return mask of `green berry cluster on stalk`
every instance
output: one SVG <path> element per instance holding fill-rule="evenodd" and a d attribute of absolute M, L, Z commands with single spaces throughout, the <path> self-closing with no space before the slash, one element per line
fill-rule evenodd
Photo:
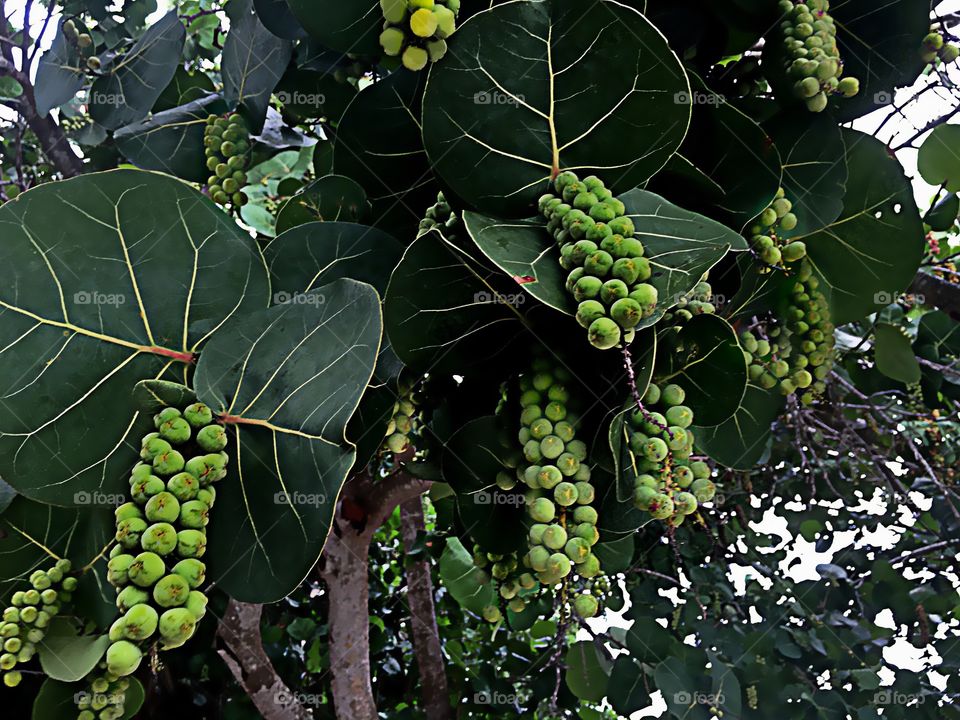
<path fill-rule="evenodd" d="M 380 35 L 380 44 L 387 56 L 400 58 L 405 68 L 414 71 L 420 71 L 430 63 L 439 61 L 447 52 L 447 40 L 457 30 L 456 20 L 460 7 L 460 0 L 379 0 L 384 19 L 383 30 Z"/>
<path fill-rule="evenodd" d="M 813 403 L 826 389 L 825 380 L 834 366 L 834 328 L 827 299 L 819 289 L 819 280 L 814 275 L 809 261 L 801 260 L 796 267 L 785 316 L 774 321 L 771 326 L 748 329 L 741 333 L 740 340 L 748 365 L 748 375 L 751 381 L 765 389 L 779 388 L 787 396 L 799 393 L 801 402 L 806 405 Z"/>
<path fill-rule="evenodd" d="M 180 409 L 168 406 L 153 416 L 155 431 L 142 438 L 141 459 L 130 474 L 131 501 L 116 509 L 116 545 L 111 551 L 108 566 L 108 580 L 117 590 L 116 605 L 123 614 L 109 629 L 111 644 L 106 653 L 107 670 L 120 678 L 130 674 L 138 668 L 146 649 L 158 643 L 162 650 L 180 647 L 191 637 L 206 610 L 207 598 L 202 590 L 207 566 L 200 560 L 206 549 L 206 526 L 217 495 L 213 485 L 227 474 L 228 455 L 225 451 L 228 439 L 223 426 L 213 422 L 212 410 L 201 402 Z"/>
<path fill-rule="evenodd" d="M 806 257 L 806 245 L 801 241 L 785 242 L 780 233 L 792 231 L 797 225 L 797 217 L 792 211 L 793 206 L 790 200 L 786 198 L 783 188 L 779 188 L 773 202 L 761 212 L 749 231 L 751 247 L 764 265 L 758 271 L 766 274 L 777 268 L 783 268 L 789 263 L 794 263 Z"/>
<path fill-rule="evenodd" d="M 246 169 L 250 147 L 248 130 L 242 117 L 235 113 L 227 117 L 212 115 L 207 117 L 204 138 L 206 167 L 212 173 L 207 182 L 209 195 L 217 204 L 225 206 L 231 205 L 237 209 L 247 203 L 247 197 L 241 190 L 247 183 Z"/>
<path fill-rule="evenodd" d="M 591 480 L 587 445 L 576 437 L 578 417 L 567 408 L 572 399 L 566 383 L 572 379 L 567 371 L 545 359 L 534 360 L 531 372 L 520 377 L 520 428 L 518 437 L 525 462 L 518 463 L 517 476 L 527 487 L 525 508 L 531 523 L 528 534 L 529 550 L 522 562 L 544 586 L 554 586 L 560 583 L 565 591 L 574 576 L 587 580 L 597 577 L 601 571 L 599 559 L 591 550 L 599 539 L 597 510 L 591 506 L 595 499 L 595 490 Z M 590 615 L 597 613 L 596 597 L 581 592 L 574 600 L 574 605 Z"/>
<path fill-rule="evenodd" d="M 401 381 L 399 388 L 399 396 L 394 405 L 393 414 L 387 426 L 384 447 L 387 451 L 398 454 L 406 451 L 412 444 L 412 440 L 419 430 L 422 420 L 417 394 L 411 384 Z"/>
<path fill-rule="evenodd" d="M 843 62 L 838 49 L 836 35 L 837 29 L 835 21 L 829 13 L 829 0 L 807 0 L 801 3 L 790 0 L 781 0 L 779 6 L 784 15 L 780 27 L 786 52 L 786 69 L 788 77 L 793 81 L 793 94 L 803 101 L 811 112 L 821 112 L 826 108 L 830 94 L 852 97 L 859 93 L 859 79 L 852 77 L 843 77 Z"/>
<path fill-rule="evenodd" d="M 592 176 L 580 181 L 574 173 L 566 171 L 559 174 L 553 183 L 556 195 L 547 193 L 539 199 L 538 208 L 561 249 L 560 265 L 569 272 L 565 286 L 579 304 L 575 319 L 587 330 L 589 342 L 600 350 L 632 342 L 636 326 L 655 311 L 658 299 L 657 288 L 646 282 L 651 276 L 650 263 L 622 202 L 615 198 L 599 178 Z"/>
<path fill-rule="evenodd" d="M 712 286 L 704 279 L 699 282 L 687 293 L 680 297 L 676 305 L 666 312 L 658 326 L 672 326 L 677 327 L 687 322 L 695 316 L 705 314 L 715 314 L 716 308 L 713 302 L 714 298 Z"/>
<path fill-rule="evenodd" d="M 78 711 L 77 720 L 118 720 L 124 716 L 125 712 L 126 692 L 129 687 L 129 678 L 121 677 L 109 671 L 106 662 L 100 662 L 97 668 L 85 678 L 86 689 L 74 694 L 73 699 Z"/>
<path fill-rule="evenodd" d="M 642 407 L 633 411 L 628 417 L 630 451 L 634 458 L 636 473 L 633 500 L 636 508 L 649 512 L 654 519 L 662 520 L 672 527 L 680 526 L 687 516 L 695 512 L 699 504 L 714 499 L 716 488 L 711 479 L 711 469 L 705 462 L 691 459 L 696 439 L 690 427 L 693 421 L 693 411 L 684 404 L 685 392 L 678 384 L 668 384 L 663 387 L 650 383 L 642 399 Z"/>
<path fill-rule="evenodd" d="M 960 47 L 952 43 L 945 42 L 944 37 L 940 34 L 938 26 L 930 26 L 930 33 L 924 37 L 921 47 L 921 57 L 925 63 L 935 63 L 939 61 L 949 64 L 957 60 L 960 55 Z"/>
<path fill-rule="evenodd" d="M 0 626 L 0 668 L 5 686 L 14 688 L 22 681 L 22 675 L 16 666 L 28 663 L 37 652 L 37 647 L 45 637 L 51 620 L 60 613 L 63 605 L 70 602 L 78 581 L 76 577 L 67 575 L 71 569 L 71 561 L 61 558 L 51 567 L 46 570 L 36 570 L 28 578 L 30 589 L 13 593 L 10 606 L 4 609 Z"/>
<path fill-rule="evenodd" d="M 516 553 L 503 554 L 487 553 L 478 544 L 473 549 L 474 564 L 488 574 L 496 584 L 499 597 L 506 603 L 509 610 L 518 613 L 526 609 L 528 601 L 540 591 L 540 583 L 529 570 L 522 565 Z M 501 622 L 503 615 L 499 606 L 491 605 L 483 609 L 482 616 L 487 622 L 494 623 Z"/>

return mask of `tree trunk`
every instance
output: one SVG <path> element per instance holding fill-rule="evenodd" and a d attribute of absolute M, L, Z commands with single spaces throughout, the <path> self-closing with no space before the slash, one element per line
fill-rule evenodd
<path fill-rule="evenodd" d="M 435 611 L 430 561 L 425 557 L 409 560 L 405 569 L 407 581 L 407 597 L 410 613 L 412 642 L 421 680 L 421 695 L 427 720 L 452 720 L 453 716 Z M 412 549 L 419 532 L 425 529 L 422 497 L 417 496 L 401 504 L 401 529 L 404 545 L 408 552 Z"/>
<path fill-rule="evenodd" d="M 329 596 L 329 648 L 332 677 L 332 689 L 337 717 L 359 720 L 377 720 L 377 711 L 372 690 L 369 651 L 368 570 L 369 538 L 365 532 L 358 534 L 349 525 L 339 528 L 344 534 L 338 537 L 336 533 L 331 533 L 324 551 L 324 563 L 322 573 Z"/>
<path fill-rule="evenodd" d="M 226 647 L 217 651 L 265 720 L 309 720 L 313 715 L 301 702 L 300 697 L 289 689 L 276 672 L 262 645 L 260 626 L 262 605 L 243 603 L 231 599 L 217 632 Z"/>
<path fill-rule="evenodd" d="M 366 473 L 354 476 L 344 486 L 333 526 L 321 557 L 320 574 L 327 588 L 329 604 L 329 648 L 332 679 L 331 684 L 336 716 L 341 720 L 377 720 L 378 716 L 372 689 L 369 650 L 369 581 L 368 577 L 369 545 L 373 535 L 399 504 L 411 498 L 418 498 L 432 484 L 399 471 L 375 482 Z M 349 513 L 344 513 L 344 506 L 349 507 Z"/>

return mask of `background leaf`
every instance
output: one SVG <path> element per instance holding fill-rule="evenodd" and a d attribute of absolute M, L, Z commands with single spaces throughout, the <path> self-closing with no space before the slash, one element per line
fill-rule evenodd
<path fill-rule="evenodd" d="M 753 385 L 748 385 L 738 408 L 730 418 L 718 425 L 710 427 L 693 427 L 697 446 L 716 462 L 726 467 L 736 469 L 750 469 L 762 458 L 770 438 L 770 426 L 783 410 L 786 400 L 778 389 L 768 391 Z"/>
<path fill-rule="evenodd" d="M 86 83 L 86 75 L 80 68 L 80 60 L 78 52 L 64 37 L 61 22 L 48 50 L 41 54 L 37 69 L 34 94 L 37 111 L 40 116 L 45 116 L 52 110 L 71 100 Z"/>
<path fill-rule="evenodd" d="M 496 604 L 496 596 L 493 584 L 488 581 L 484 582 L 484 573 L 474 565 L 472 557 L 457 537 L 448 537 L 439 562 L 439 574 L 444 586 L 461 606 L 477 614 L 481 613 L 484 607 Z"/>
<path fill-rule="evenodd" d="M 175 10 L 171 11 L 149 27 L 128 52 L 114 61 L 106 73 L 94 82 L 90 91 L 89 112 L 94 121 L 111 131 L 145 117 L 175 75 L 185 40 L 185 30 Z"/>
<path fill-rule="evenodd" d="M 263 125 L 271 93 L 277 85 L 292 55 L 292 44 L 274 35 L 262 24 L 254 11 L 250 0 L 243 0 L 230 8 L 231 27 L 224 44 L 221 62 L 224 97 L 231 106 L 239 105 L 246 108 L 252 131 L 258 132 Z"/>
<path fill-rule="evenodd" d="M 81 680 L 96 667 L 111 643 L 108 635 L 79 635 L 76 627 L 72 622 L 65 619 L 55 618 L 42 642 L 38 645 L 38 655 L 43 672 L 51 679 L 63 682 L 75 682 Z"/>
<path fill-rule="evenodd" d="M 895 380 L 908 384 L 919 382 L 921 375 L 921 369 L 913 350 L 910 339 L 900 327 L 882 322 L 876 325 L 874 332 L 874 355 L 877 369 L 885 375 Z"/>
<path fill-rule="evenodd" d="M 284 203 L 277 214 L 276 231 L 279 234 L 295 226 L 310 222 L 323 221 L 337 221 L 355 223 L 364 222 L 371 210 L 362 187 L 350 178 L 332 174 L 318 178 Z"/>

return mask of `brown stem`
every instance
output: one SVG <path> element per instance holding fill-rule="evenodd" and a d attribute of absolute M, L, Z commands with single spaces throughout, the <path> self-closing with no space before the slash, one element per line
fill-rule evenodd
<path fill-rule="evenodd" d="M 453 716 L 435 612 L 430 562 L 425 553 L 422 557 L 409 560 L 405 570 L 407 581 L 407 600 L 410 611 L 412 643 L 419 671 L 423 709 L 427 720 L 452 720 Z M 408 553 L 413 549 L 419 532 L 425 531 L 425 524 L 422 497 L 418 496 L 405 501 L 400 507 L 402 540 Z"/>
<path fill-rule="evenodd" d="M 399 471 L 389 477 L 376 482 L 366 473 L 354 477 L 344 486 L 336 517 L 321 558 L 320 573 L 329 594 L 329 648 L 332 679 L 331 687 L 336 715 L 342 720 L 377 720 L 378 716 L 371 683 L 369 646 L 368 575 L 369 544 L 375 531 L 401 503 L 424 492 L 432 484 Z M 358 508 L 365 513 L 361 522 L 356 519 Z M 350 508 L 349 519 L 344 512 L 345 507 Z"/>
<path fill-rule="evenodd" d="M 225 646 L 217 651 L 265 720 L 310 720 L 312 714 L 303 704 L 298 696 L 290 690 L 276 672 L 263 647 L 260 632 L 261 605 L 238 602 L 231 599 L 218 629 L 218 635 Z"/>
<path fill-rule="evenodd" d="M 935 306 L 948 314 L 955 320 L 960 320 L 960 285 L 954 284 L 941 279 L 931 274 L 921 272 L 916 274 L 909 288 L 909 292 L 915 295 L 922 295 L 924 299 L 924 304 Z"/>
<path fill-rule="evenodd" d="M 65 177 L 71 177 L 81 174 L 83 170 L 82 161 L 70 145 L 63 131 L 50 115 L 41 118 L 36 109 L 33 86 L 28 76 L 16 68 L 11 59 L 5 57 L 0 59 L 0 76 L 9 76 L 16 80 L 23 88 L 23 92 L 17 100 L 17 110 L 36 136 L 45 155 L 58 172 Z"/>

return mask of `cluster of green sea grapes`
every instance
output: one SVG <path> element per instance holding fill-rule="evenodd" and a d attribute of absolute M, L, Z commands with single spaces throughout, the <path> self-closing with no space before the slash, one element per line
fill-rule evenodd
<path fill-rule="evenodd" d="M 749 708 L 755 710 L 758 708 L 758 696 L 757 689 L 755 685 L 751 685 L 746 688 L 746 692 L 747 702 Z"/>
<path fill-rule="evenodd" d="M 690 291 L 682 296 L 671 310 L 664 314 L 662 326 L 678 326 L 688 321 L 697 315 L 706 314 L 713 314 L 717 311 L 713 301 L 712 285 L 705 280 L 701 280 Z"/>
<path fill-rule="evenodd" d="M 638 408 L 629 415 L 629 447 L 636 460 L 637 477 L 635 483 L 633 500 L 636 507 L 649 512 L 653 518 L 665 521 L 675 527 L 696 510 L 700 502 L 708 502 L 715 496 L 716 488 L 710 479 L 711 469 L 704 461 L 690 461 L 695 442 L 694 433 L 689 429 L 694 419 L 692 410 L 684 405 L 685 391 L 679 385 L 669 384 L 662 388 L 650 383 L 643 398 L 643 409 Z"/>
<path fill-rule="evenodd" d="M 235 113 L 227 117 L 209 115 L 206 121 L 204 143 L 207 169 L 213 173 L 207 180 L 209 195 L 217 204 L 226 206 L 231 203 L 238 208 L 247 203 L 247 196 L 240 190 L 246 185 L 247 177 L 244 171 L 248 163 L 249 141 L 249 133 L 243 118 Z"/>
<path fill-rule="evenodd" d="M 960 55 L 960 49 L 957 45 L 950 43 L 946 43 L 937 26 L 931 26 L 929 34 L 924 38 L 921 49 L 921 56 L 924 62 L 929 63 L 933 63 L 939 60 L 947 64 L 954 62 Z"/>
<path fill-rule="evenodd" d="M 803 260 L 799 265 L 784 321 L 769 329 L 766 338 L 759 338 L 749 330 L 740 334 L 740 342 L 747 360 L 749 379 L 766 390 L 778 385 L 785 396 L 800 392 L 801 403 L 809 405 L 825 391 L 825 380 L 834 364 L 834 327 L 830 319 L 829 305 L 823 293 L 819 291 L 819 280 L 814 276 L 809 262 Z"/>
<path fill-rule="evenodd" d="M 73 46 L 81 56 L 86 55 L 86 65 L 89 70 L 98 71 L 101 67 L 101 62 L 100 58 L 92 54 L 94 49 L 92 36 L 87 32 L 82 32 L 77 26 L 73 19 L 67 19 L 62 24 L 61 29 L 63 36 L 67 43 Z"/>
<path fill-rule="evenodd" d="M 392 57 L 400 56 L 404 66 L 413 71 L 420 71 L 430 62 L 436 62 L 444 56 L 447 50 L 446 40 L 456 31 L 456 20 L 460 7 L 460 0 L 379 0 L 385 21 L 379 40 L 385 54 Z"/>
<path fill-rule="evenodd" d="M 779 188 L 773 202 L 758 216 L 757 221 L 750 229 L 750 246 L 765 265 L 758 270 L 762 273 L 769 273 L 776 267 L 783 267 L 785 263 L 797 262 L 806 256 L 806 247 L 802 241 L 784 242 L 778 231 L 792 231 L 797 225 L 797 217 L 792 211 L 792 202 L 785 197 L 784 188 Z"/>
<path fill-rule="evenodd" d="M 213 483 L 225 477 L 228 457 L 224 451 L 228 440 L 223 426 L 214 423 L 211 409 L 202 403 L 193 403 L 182 410 L 168 406 L 154 416 L 155 431 L 142 438 L 141 461 L 134 468 L 130 477 L 132 501 L 117 508 L 117 544 L 111 552 L 108 564 L 108 581 L 117 588 L 116 606 L 124 613 L 109 629 L 110 644 L 106 657 L 108 671 L 119 677 L 135 672 L 142 658 L 142 650 L 158 632 L 161 649 L 178 648 L 191 637 L 206 608 L 207 598 L 200 589 L 205 577 L 205 564 L 199 560 L 206 550 L 206 528 L 216 495 Z"/>
<path fill-rule="evenodd" d="M 93 122 L 92 118 L 88 115 L 84 114 L 83 115 L 69 116 L 62 117 L 59 122 L 65 132 L 78 132 Z"/>
<path fill-rule="evenodd" d="M 495 580 L 500 598 L 507 602 L 507 607 L 516 614 L 526 609 L 528 599 L 537 593 L 540 587 L 539 581 L 522 565 L 516 553 L 502 554 L 486 553 L 479 545 L 475 545 L 473 551 L 474 564 L 485 571 Z M 488 622 L 495 623 L 502 620 L 502 612 L 498 606 L 492 605 L 483 609 L 482 616 Z"/>
<path fill-rule="evenodd" d="M 451 241 L 455 239 L 453 232 L 460 222 L 459 218 L 445 198 L 443 191 L 437 193 L 437 202 L 426 211 L 425 216 L 420 222 L 419 227 L 420 232 L 424 233 L 437 228 Z"/>
<path fill-rule="evenodd" d="M 418 407 L 417 396 L 412 385 L 402 380 L 398 388 L 399 396 L 394 405 L 393 415 L 388 424 L 386 431 L 385 448 L 394 453 L 402 453 L 410 447 L 412 435 L 418 431 L 421 421 L 421 416 Z"/>
<path fill-rule="evenodd" d="M 786 66 L 788 76 L 794 81 L 793 91 L 796 96 L 804 101 L 809 111 L 820 112 L 826 108 L 829 94 L 839 94 L 845 97 L 854 97 L 859 91 L 859 79 L 852 77 L 842 77 L 843 63 L 838 50 L 836 36 L 836 25 L 829 13 L 829 0 L 808 0 L 796 3 L 792 0 L 780 0 L 780 8 L 785 16 L 781 25 L 787 57 Z"/>
<path fill-rule="evenodd" d="M 546 194 L 539 199 L 538 208 L 547 221 L 547 229 L 553 234 L 561 249 L 561 267 L 570 271 L 565 286 L 579 304 L 576 317 L 581 326 L 587 329 L 589 342 L 599 349 L 609 349 L 621 342 L 632 342 L 635 327 L 654 312 L 658 298 L 657 288 L 646 282 L 651 276 L 650 261 L 644 257 L 644 247 L 635 234 L 634 224 L 626 214 L 624 204 L 614 197 L 598 177 L 592 176 L 580 181 L 574 173 L 566 171 L 559 174 L 553 184 L 558 195 Z"/>
<path fill-rule="evenodd" d="M 101 662 L 96 670 L 90 673 L 85 679 L 87 689 L 79 692 L 73 696 L 74 702 L 79 712 L 76 720 L 117 720 L 125 715 L 126 692 L 129 686 L 129 680 L 124 677 L 120 677 L 108 670 L 106 662 Z"/>
<path fill-rule="evenodd" d="M 533 520 L 528 533 L 529 549 L 522 563 L 534 572 L 541 583 L 551 586 L 563 581 L 573 572 L 586 580 L 600 574 L 600 562 L 591 549 L 599 539 L 597 510 L 590 505 L 595 499 L 585 443 L 575 437 L 578 418 L 566 407 L 571 399 L 565 384 L 572 378 L 566 370 L 542 358 L 533 362 L 531 373 L 520 378 L 521 427 L 519 438 L 525 462 L 518 464 L 517 475 L 529 488 L 525 494 L 527 515 Z M 575 608 L 584 618 L 596 614 L 598 607 L 597 597 L 581 594 L 574 601 Z"/>
<path fill-rule="evenodd" d="M 0 656 L 0 669 L 3 673 L 4 684 L 8 687 L 14 687 L 20 683 L 22 676 L 16 666 L 30 661 L 36 652 L 36 647 L 44 638 L 50 622 L 59 612 L 63 604 L 70 602 L 77 585 L 77 577 L 67 576 L 71 569 L 71 562 L 66 559 L 60 559 L 48 570 L 36 570 L 29 576 L 30 590 L 13 592 L 10 606 L 4 610 L 0 624 L 0 641 L 2 645 Z"/>

